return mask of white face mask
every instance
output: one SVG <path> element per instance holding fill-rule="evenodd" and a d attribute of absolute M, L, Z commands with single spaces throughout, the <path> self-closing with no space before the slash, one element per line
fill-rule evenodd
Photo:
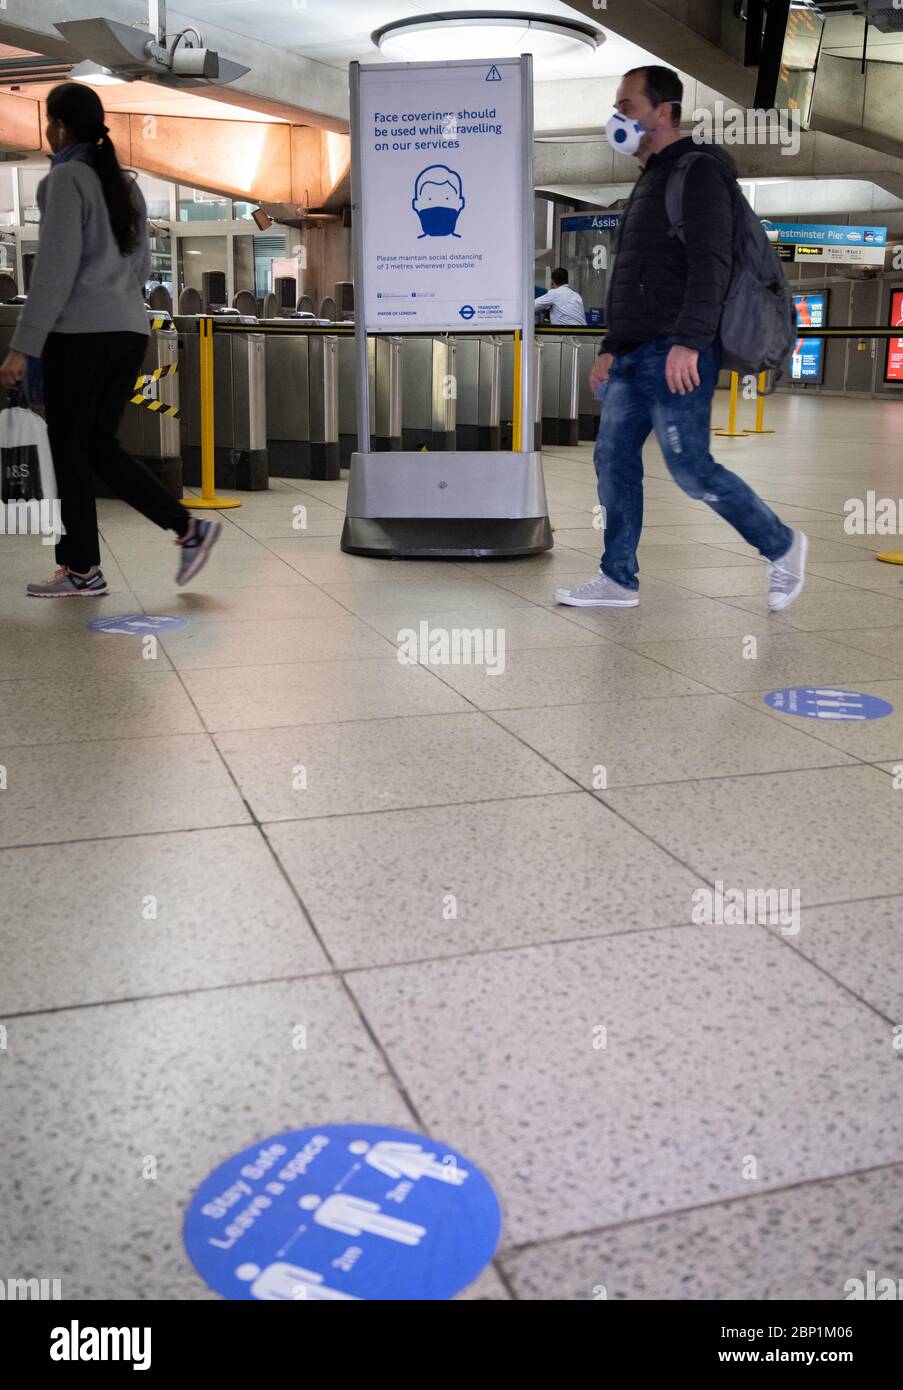
<path fill-rule="evenodd" d="M 614 113 L 606 123 L 605 131 L 608 141 L 617 152 L 627 155 L 635 154 L 643 137 L 647 133 L 644 127 L 638 122 L 619 113 Z"/>

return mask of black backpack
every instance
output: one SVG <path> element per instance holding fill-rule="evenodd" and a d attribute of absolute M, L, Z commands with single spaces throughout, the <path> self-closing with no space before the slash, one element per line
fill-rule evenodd
<path fill-rule="evenodd" d="M 791 295 L 780 261 L 759 220 L 734 179 L 719 160 L 719 166 L 730 185 L 734 211 L 733 227 L 732 274 L 722 311 L 718 334 L 722 349 L 724 367 L 746 374 L 774 371 L 773 392 L 798 337 Z M 683 241 L 683 194 L 687 172 L 693 161 L 699 158 L 712 158 L 703 150 L 687 152 L 679 158 L 667 181 L 665 198 L 671 233 Z"/>

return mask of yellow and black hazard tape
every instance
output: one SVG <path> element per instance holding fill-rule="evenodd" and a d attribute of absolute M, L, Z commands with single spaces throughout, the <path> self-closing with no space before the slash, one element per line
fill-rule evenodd
<path fill-rule="evenodd" d="M 163 379 L 172 376 L 178 372 L 178 363 L 174 362 L 162 367 L 156 369 L 150 373 L 140 375 L 135 381 L 133 389 L 137 390 L 149 382 Z"/>
<path fill-rule="evenodd" d="M 160 413 L 172 418 L 179 418 L 180 414 L 178 407 L 168 405 L 160 400 L 146 397 L 140 393 L 130 398 L 130 403 L 138 406 L 142 406 L 156 413 Z"/>
<path fill-rule="evenodd" d="M 150 330 L 162 330 L 160 329 L 174 330 L 175 326 L 170 318 L 157 318 L 150 320 Z"/>

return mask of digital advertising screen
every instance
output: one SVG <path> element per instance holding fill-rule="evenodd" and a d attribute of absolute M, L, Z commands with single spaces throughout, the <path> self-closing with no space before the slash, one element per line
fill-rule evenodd
<path fill-rule="evenodd" d="M 903 382 L 903 337 L 888 339 L 884 379 L 885 383 L 898 382 Z M 891 291 L 889 322 L 890 327 L 903 327 L 903 287 Z"/>
<path fill-rule="evenodd" d="M 824 366 L 824 339 L 812 338 L 801 338 L 796 341 L 791 358 L 791 380 L 822 382 Z M 826 291 L 793 295 L 793 304 L 798 327 L 815 328 L 827 326 L 827 305 L 828 295 Z"/>

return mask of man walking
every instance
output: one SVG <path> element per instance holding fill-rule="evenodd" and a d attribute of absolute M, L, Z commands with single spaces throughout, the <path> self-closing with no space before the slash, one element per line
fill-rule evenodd
<path fill-rule="evenodd" d="M 594 391 L 603 386 L 603 410 L 594 458 L 606 530 L 599 574 L 575 589 L 556 591 L 556 601 L 573 606 L 633 607 L 638 604 L 637 551 L 643 520 L 643 444 L 653 430 L 672 477 L 689 496 L 704 500 L 768 561 L 769 608 L 783 610 L 803 590 L 807 537 L 788 528 L 742 479 L 715 462 L 709 451 L 711 403 L 720 368 L 719 323 L 733 268 L 734 162 L 719 146 L 701 146 L 679 132 L 683 84 L 672 69 L 650 66 L 629 71 L 621 82 L 608 132 L 613 144 L 627 152 L 632 144 L 643 170 L 623 214 L 607 306 L 608 331 L 589 380 Z M 705 149 L 686 169 L 682 205 L 682 239 L 673 230 L 666 207 L 666 185 L 681 155 Z"/>

